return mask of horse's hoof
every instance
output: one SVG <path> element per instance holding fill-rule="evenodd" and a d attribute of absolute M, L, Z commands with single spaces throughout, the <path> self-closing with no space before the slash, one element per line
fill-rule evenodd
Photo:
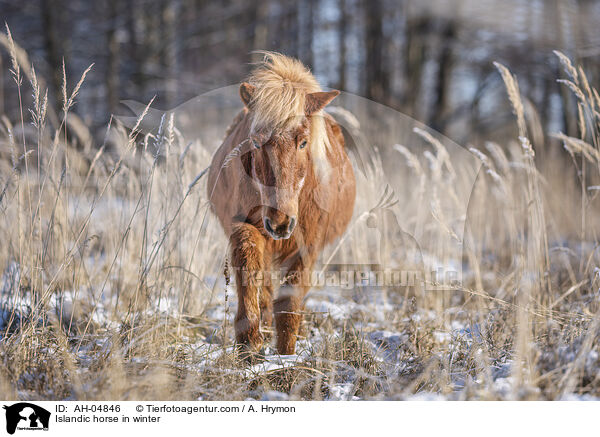
<path fill-rule="evenodd" d="M 252 365 L 260 363 L 265 361 L 265 351 L 264 347 L 260 347 L 258 350 L 246 344 L 238 344 L 236 347 L 237 351 L 237 355 L 240 360 L 246 364 Z"/>

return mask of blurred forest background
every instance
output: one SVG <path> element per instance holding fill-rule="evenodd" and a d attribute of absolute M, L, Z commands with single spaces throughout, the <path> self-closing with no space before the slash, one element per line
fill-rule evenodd
<path fill-rule="evenodd" d="M 542 128 L 533 142 L 545 141 L 541 132 L 577 134 L 575 98 L 554 79 L 560 76 L 560 65 L 552 50 L 561 50 L 577 64 L 582 64 L 594 84 L 600 73 L 600 34 L 596 25 L 600 22 L 600 1 L 588 0 L 315 0 L 212 1 L 202 0 L 37 0 L 0 0 L 0 16 L 11 28 L 15 41 L 25 50 L 50 89 L 50 101 L 56 103 L 61 91 L 63 58 L 68 80 L 74 82 L 89 64 L 95 64 L 73 110 L 97 138 L 102 136 L 111 113 L 119 112 L 119 100 L 130 99 L 146 102 L 156 93 L 158 107 L 166 110 L 209 90 L 241 81 L 258 55 L 251 53 L 257 49 L 273 50 L 298 57 L 314 71 L 323 86 L 344 90 L 386 104 L 432 127 L 462 144 L 490 139 L 500 141 L 516 132 L 502 83 L 492 61 L 506 64 L 517 76 L 526 104 L 527 114 Z M 0 73 L 0 112 L 13 120 L 17 119 L 16 89 L 8 71 L 8 51 L 2 50 Z"/>

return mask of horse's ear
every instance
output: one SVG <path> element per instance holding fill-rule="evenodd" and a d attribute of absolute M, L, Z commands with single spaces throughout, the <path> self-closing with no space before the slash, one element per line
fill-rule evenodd
<path fill-rule="evenodd" d="M 305 114 L 309 116 L 321 110 L 326 106 L 336 97 L 341 93 L 336 90 L 326 92 L 317 92 L 311 93 L 306 95 L 305 106 Z"/>
<path fill-rule="evenodd" d="M 246 82 L 242 82 L 244 83 L 241 83 L 239 91 L 241 99 L 245 106 L 248 107 L 253 98 L 255 90 L 255 86 L 252 85 Z"/>

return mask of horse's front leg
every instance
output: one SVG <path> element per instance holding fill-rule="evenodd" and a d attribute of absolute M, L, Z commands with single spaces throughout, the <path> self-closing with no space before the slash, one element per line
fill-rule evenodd
<path fill-rule="evenodd" d="M 260 351 L 263 341 L 260 331 L 260 296 L 264 266 L 265 239 L 255 226 L 245 223 L 238 223 L 233 226 L 231 240 L 232 264 L 235 268 L 238 303 L 238 308 L 235 320 L 236 343 L 252 353 Z"/>
<path fill-rule="evenodd" d="M 272 331 L 273 311 L 273 285 L 269 283 L 265 283 L 261 290 L 260 299 L 261 327 L 261 331 L 264 338 L 268 341 L 270 340 Z M 264 281 L 268 280 L 266 277 Z"/>
<path fill-rule="evenodd" d="M 304 298 L 310 288 L 310 275 L 312 267 L 312 261 L 305 260 L 298 260 L 290 269 L 284 283 L 281 287 L 277 298 L 274 302 L 274 310 L 277 335 L 277 349 L 279 354 L 284 355 L 294 354 L 299 329 L 303 318 L 302 313 L 304 306 Z"/>

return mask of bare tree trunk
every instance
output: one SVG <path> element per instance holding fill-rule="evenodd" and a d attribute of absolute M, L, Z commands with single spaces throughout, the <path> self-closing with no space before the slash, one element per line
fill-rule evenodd
<path fill-rule="evenodd" d="M 255 2 L 255 18 L 253 41 L 253 50 L 263 50 L 267 48 L 268 36 L 270 0 Z M 261 56 L 256 54 L 252 56 L 253 63 L 259 60 Z"/>
<path fill-rule="evenodd" d="M 314 25 L 316 4 L 316 0 L 308 0 L 306 5 L 307 9 L 307 17 L 305 29 L 305 36 L 303 45 L 303 49 L 304 53 L 303 57 L 304 62 L 309 68 L 314 69 L 314 49 L 313 45 L 314 33 Z"/>
<path fill-rule="evenodd" d="M 178 52 L 177 29 L 177 21 L 179 17 L 180 4 L 180 0 L 165 0 L 162 9 L 163 34 L 161 56 L 162 54 L 162 63 L 164 67 L 165 80 L 165 84 L 167 92 L 167 107 L 173 107 L 178 97 L 177 94 L 176 77 L 178 73 Z"/>
<path fill-rule="evenodd" d="M 573 6 L 572 0 L 563 1 L 556 0 L 557 10 L 557 18 L 558 22 L 556 27 L 559 35 L 559 41 L 563 44 L 563 49 L 566 53 L 577 66 L 578 63 L 576 56 L 576 51 L 572 40 L 568 37 L 572 32 L 571 26 L 572 20 L 569 7 Z M 562 97 L 564 132 L 568 135 L 573 136 L 577 136 L 577 121 L 576 100 L 566 86 L 562 86 L 560 90 Z"/>
<path fill-rule="evenodd" d="M 141 67 L 142 61 L 141 62 L 142 50 L 140 50 L 140 41 L 138 33 L 139 7 L 138 0 L 130 0 L 127 9 L 127 30 L 129 39 L 128 56 L 131 61 L 130 74 L 130 80 L 135 88 L 135 93 L 140 97 L 143 93 L 143 88 Z"/>
<path fill-rule="evenodd" d="M 441 51 L 439 56 L 437 77 L 435 93 L 435 100 L 433 104 L 433 110 L 428 124 L 438 131 L 443 132 L 445 128 L 445 118 L 447 115 L 447 108 L 448 92 L 450 84 L 450 78 L 454 61 L 453 50 L 457 32 L 456 22 L 450 21 L 443 24 L 443 29 L 441 33 Z"/>
<path fill-rule="evenodd" d="M 385 40 L 383 30 L 383 0 L 375 0 L 365 3 L 366 21 L 366 97 L 385 104 L 388 100 L 389 77 L 384 60 L 384 52 L 386 48 Z"/>
<path fill-rule="evenodd" d="M 119 103 L 119 55 L 120 49 L 117 34 L 117 20 L 119 15 L 118 6 L 118 0 L 107 0 L 106 9 L 107 7 L 107 24 L 108 26 L 106 35 L 107 41 L 108 54 L 105 78 L 107 93 L 107 103 L 109 111 L 115 111 Z"/>
<path fill-rule="evenodd" d="M 289 47 L 288 51 L 289 55 L 295 57 L 299 57 L 299 28 L 298 17 L 300 5 L 292 2 L 286 15 L 287 33 L 286 31 L 288 42 L 287 47 Z"/>
<path fill-rule="evenodd" d="M 403 109 L 414 117 L 419 118 L 419 108 L 417 108 L 417 104 L 421 89 L 423 66 L 425 62 L 426 52 L 426 46 L 424 36 L 428 31 L 430 24 L 429 18 L 422 17 L 417 19 L 409 21 L 407 27 L 404 55 L 405 63 L 405 75 L 406 80 L 402 99 L 403 103 Z"/>
<path fill-rule="evenodd" d="M 59 25 L 57 13 L 62 9 L 61 4 L 61 0 L 41 0 L 41 7 L 42 21 L 44 28 L 44 42 L 46 58 L 51 76 L 51 93 L 58 102 L 61 95 L 62 81 L 62 74 L 61 47 L 60 38 L 58 34 Z"/>
<path fill-rule="evenodd" d="M 346 48 L 347 24 L 347 15 L 346 10 L 347 4 L 346 0 L 339 0 L 339 12 L 340 16 L 339 20 L 338 37 L 339 60 L 338 71 L 338 81 L 337 88 L 341 90 L 346 90 Z"/>

